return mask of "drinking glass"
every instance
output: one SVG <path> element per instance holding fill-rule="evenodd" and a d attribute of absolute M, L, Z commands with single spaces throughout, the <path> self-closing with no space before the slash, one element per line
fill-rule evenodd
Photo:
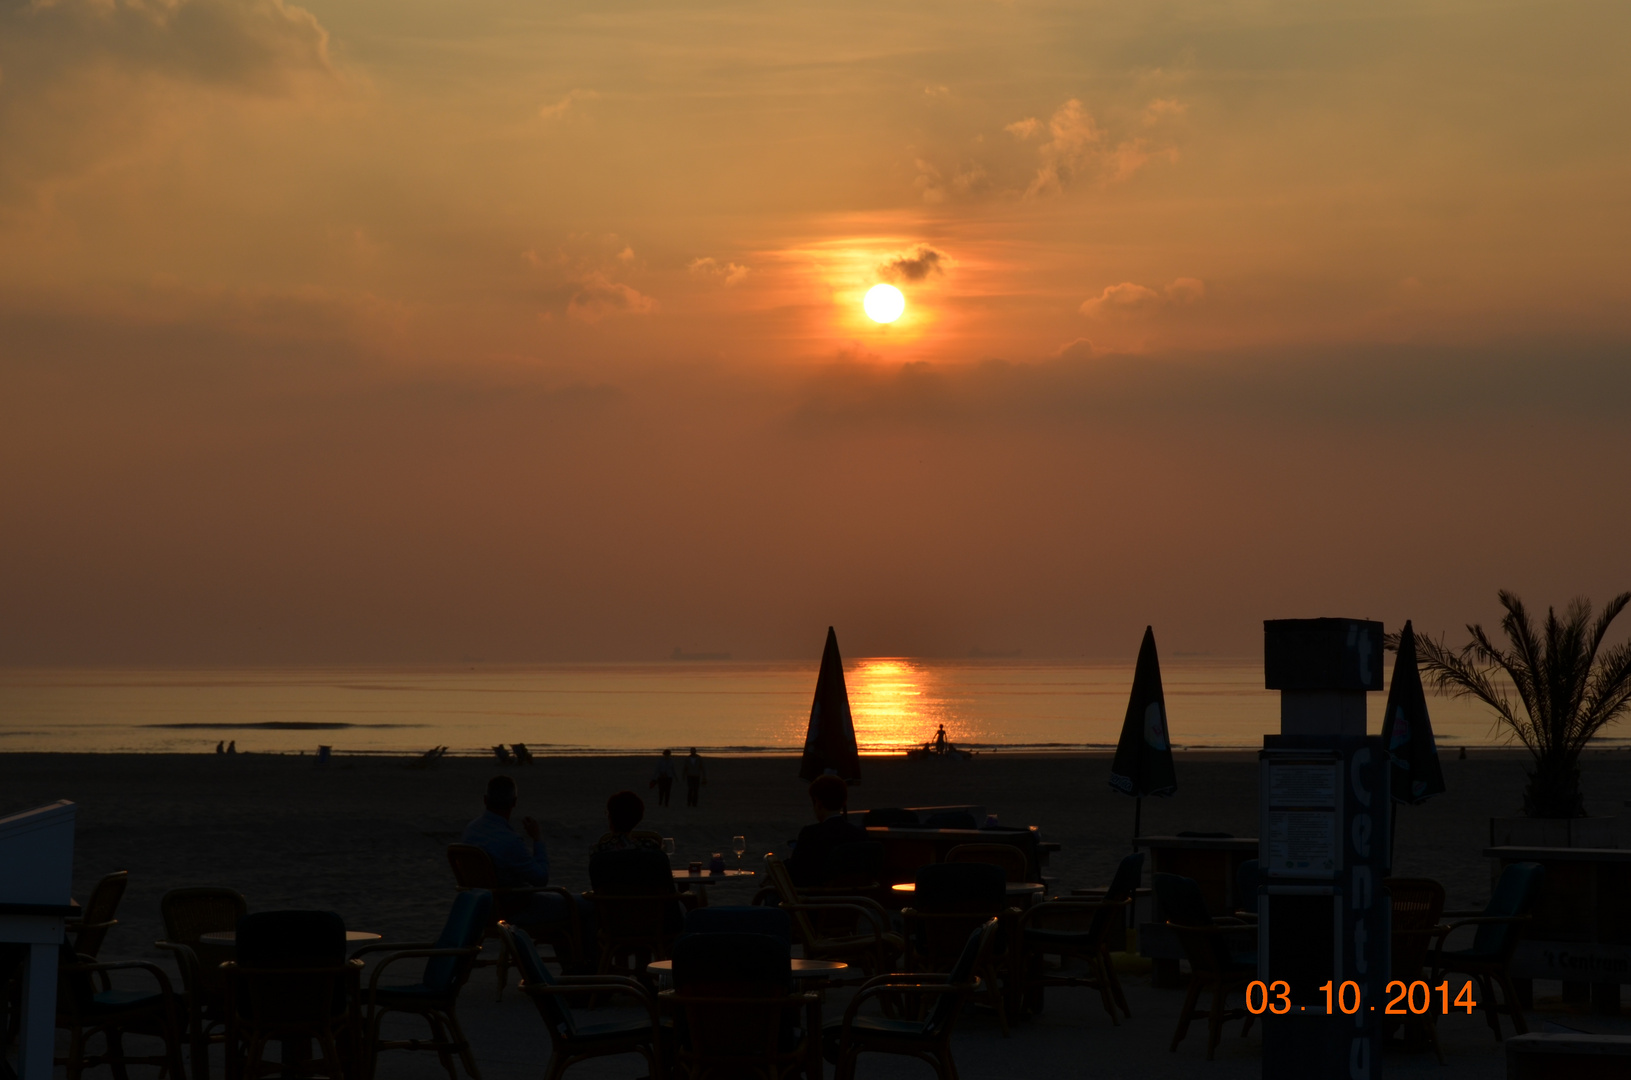
<path fill-rule="evenodd" d="M 672 856 L 676 851 L 676 845 L 674 837 L 664 837 L 662 840 L 662 849 L 665 855 Z"/>
<path fill-rule="evenodd" d="M 741 860 L 746 848 L 746 839 L 744 835 L 735 835 L 732 839 L 732 847 L 737 859 L 738 869 L 741 869 Z"/>

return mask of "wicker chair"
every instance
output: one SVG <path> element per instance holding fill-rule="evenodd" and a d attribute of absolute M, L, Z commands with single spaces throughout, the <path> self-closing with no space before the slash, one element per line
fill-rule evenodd
<path fill-rule="evenodd" d="M 975 972 L 988 963 L 998 928 L 997 920 L 992 918 L 973 931 L 949 974 L 891 973 L 870 978 L 852 998 L 840 1022 L 827 1028 L 823 1038 L 825 1057 L 835 1065 L 835 1080 L 853 1080 L 859 1055 L 868 1051 L 911 1056 L 931 1066 L 940 1080 L 958 1080 L 951 1049 L 951 1036 L 962 1005 L 981 987 Z M 863 1004 L 878 998 L 885 1006 L 897 995 L 930 1003 L 922 1021 L 860 1015 Z"/>
<path fill-rule="evenodd" d="M 1014 924 L 1020 912 L 1007 906 L 1005 880 L 1000 866 L 982 862 L 935 864 L 918 871 L 912 906 L 901 910 L 906 948 L 906 970 L 916 972 L 942 972 L 951 970 L 963 953 L 970 934 L 991 918 Z M 1003 986 L 998 976 L 1008 954 L 999 932 L 997 944 L 988 950 L 977 973 L 983 981 L 987 999 L 997 1013 L 1004 1037 L 1010 1035 Z M 1010 974 L 1008 989 L 1011 994 L 1018 985 Z M 994 955 L 1001 948 L 1004 957 Z"/>
<path fill-rule="evenodd" d="M 227 989 L 227 1071 L 229 1080 L 253 1080 L 271 1073 L 323 1076 L 326 1080 L 353 1080 L 364 1073 L 358 1060 L 362 1042 L 358 1004 L 362 960 L 346 960 L 344 922 L 333 912 L 279 911 L 246 916 L 238 928 L 236 947 L 239 959 L 222 965 Z M 308 1061 L 265 1061 L 266 1046 L 274 1039 L 282 1041 L 284 1054 L 313 1040 L 321 1055 Z"/>
<path fill-rule="evenodd" d="M 1390 976 L 1407 984 L 1420 978 L 1428 959 L 1434 939 L 1446 930 L 1440 925 L 1446 897 L 1442 884 L 1430 879 L 1388 878 L 1382 883 L 1391 895 L 1392 929 Z M 1408 1034 L 1416 1033 L 1425 1038 L 1442 1065 L 1445 1061 L 1436 1036 L 1436 1014 L 1430 1009 L 1424 1016 L 1384 1017 L 1384 1032 L 1389 1034 L 1401 1025 Z"/>
<path fill-rule="evenodd" d="M 1191 1020 L 1204 1017 L 1208 1023 L 1207 1061 L 1213 1060 L 1225 1021 L 1244 1018 L 1243 1034 L 1249 1032 L 1254 1018 L 1245 1008 L 1226 1009 L 1228 994 L 1243 990 L 1256 975 L 1256 953 L 1241 950 L 1242 938 L 1256 933 L 1255 927 L 1230 917 L 1214 918 L 1208 914 L 1199 884 L 1193 879 L 1159 872 L 1153 876 L 1154 890 L 1191 966 L 1191 977 L 1179 1022 L 1169 1049 L 1174 1052 L 1187 1034 Z M 1201 994 L 1209 989 L 1212 995 L 1210 1009 L 1202 1013 L 1196 1007 Z"/>
<path fill-rule="evenodd" d="M 1480 916 L 1456 920 L 1441 929 L 1433 954 L 1431 982 L 1436 983 L 1452 972 L 1470 975 L 1479 985 L 1486 1017 L 1497 1041 L 1502 1039 L 1499 1017 L 1505 1007 L 1517 1034 L 1527 1034 L 1527 1025 L 1509 973 L 1511 961 L 1524 927 L 1528 924 L 1544 871 L 1540 863 L 1513 863 L 1503 870 L 1490 901 Z M 1469 948 L 1448 951 L 1444 946 L 1450 933 L 1468 925 L 1476 928 L 1474 940 Z M 1498 1001 L 1494 990 L 1498 983 L 1505 997 L 1504 1006 Z"/>
<path fill-rule="evenodd" d="M 502 886 L 490 854 L 478 846 L 451 843 L 447 848 L 447 857 L 460 891 L 478 890 L 488 892 L 493 900 L 483 940 L 497 942 L 497 956 L 491 961 L 476 960 L 479 967 L 489 963 L 496 967 L 497 985 L 494 1000 L 501 1000 L 507 981 L 509 968 L 513 960 L 497 925 L 500 920 L 513 920 L 524 911 L 537 894 L 549 892 L 561 895 L 571 915 L 570 927 L 563 931 L 546 931 L 537 927 L 530 928 L 538 940 L 550 945 L 557 960 L 561 961 L 591 947 L 582 938 L 582 928 L 576 904 L 570 892 L 562 888 L 550 886 Z"/>
<path fill-rule="evenodd" d="M 457 1016 L 457 1000 L 481 950 L 484 931 L 488 924 L 493 901 L 489 893 L 474 890 L 458 894 L 439 937 L 435 942 L 365 946 L 353 953 L 353 960 L 375 951 L 385 953 L 369 976 L 366 1000 L 367 1042 L 363 1053 L 370 1075 L 376 1071 L 379 1051 L 393 1049 L 434 1050 L 451 1080 L 458 1080 L 452 1057 L 457 1054 L 471 1080 L 482 1080 L 470 1046 Z M 421 1016 L 428 1025 L 433 1039 L 382 1040 L 380 1036 L 383 1017 L 393 1011 Z M 382 975 L 396 962 L 414 959 L 424 960 L 418 984 L 380 986 Z"/>
<path fill-rule="evenodd" d="M 117 923 L 116 914 L 128 883 L 128 871 L 120 870 L 106 875 L 95 885 L 78 918 L 66 920 L 65 929 L 73 936 L 72 947 L 78 957 L 96 959 L 108 933 Z"/>
<path fill-rule="evenodd" d="M 155 946 L 173 953 L 183 981 L 183 1031 L 189 1043 L 193 1080 L 209 1080 L 209 1044 L 225 1041 L 226 983 L 219 965 L 234 958 L 233 947 L 201 942 L 201 934 L 235 930 L 240 919 L 248 912 L 245 897 L 233 889 L 218 887 L 190 887 L 171 890 L 161 898 L 160 907 L 166 937 Z"/>
<path fill-rule="evenodd" d="M 674 989 L 661 992 L 658 1003 L 676 1011 L 675 1056 L 683 1072 L 694 1077 L 755 1075 L 771 1080 L 802 1075 L 808 1080 L 821 1078 L 819 993 L 790 991 L 790 950 L 786 939 L 764 934 L 727 932 L 687 934 L 674 947 L 673 970 Z"/>
<path fill-rule="evenodd" d="M 636 980 L 615 976 L 553 976 L 541 962 L 529 934 L 502 921 L 498 928 L 518 968 L 521 989 L 533 1002 L 550 1036 L 553 1051 L 544 1080 L 558 1080 L 570 1066 L 595 1057 L 639 1053 L 646 1059 L 653 1080 L 662 1080 L 664 1074 L 660 1024 L 652 995 Z M 628 997 L 643 1008 L 645 1015 L 639 1019 L 580 1026 L 567 998 L 581 994 Z"/>
<path fill-rule="evenodd" d="M 183 1077 L 181 1017 L 168 975 L 156 964 L 141 961 L 99 962 L 75 955 L 66 943 L 62 947 L 58 975 L 56 1027 L 68 1030 L 67 1055 L 57 1061 L 65 1066 L 68 1080 L 78 1080 L 84 1069 L 104 1064 L 111 1066 L 116 1077 L 124 1077 L 128 1064 L 158 1064 L 178 1080 Z M 164 1040 L 163 1055 L 131 1056 L 125 1053 L 122 1040 L 125 1033 L 156 1035 Z M 111 987 L 110 974 L 121 971 L 140 971 L 153 978 L 154 989 L 121 990 Z M 100 1033 L 106 1041 L 106 1050 L 100 1055 L 89 1053 L 88 1042 Z"/>
<path fill-rule="evenodd" d="M 842 961 L 857 966 L 867 977 L 892 971 L 904 952 L 904 938 L 891 930 L 890 915 L 876 901 L 860 896 L 808 897 L 795 887 L 783 861 L 775 854 L 766 855 L 767 879 L 782 908 L 791 916 L 794 934 L 807 958 Z"/>

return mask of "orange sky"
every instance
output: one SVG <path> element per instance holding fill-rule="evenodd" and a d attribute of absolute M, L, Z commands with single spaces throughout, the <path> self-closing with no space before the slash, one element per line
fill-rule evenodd
<path fill-rule="evenodd" d="M 803 655 L 836 622 L 851 653 L 963 655 L 974 648 L 1099 657 L 1131 652 L 1145 622 L 1179 650 L 1254 654 L 1263 617 L 1359 614 L 1441 630 L 1493 616 L 1499 586 L 1541 604 L 1628 588 L 1631 290 L 1631 11 L 1622 3 L 831 3 L 818 5 L 219 0 L 32 0 L 0 7 L 0 663 L 526 660 L 658 657 L 677 645 L 750 657 Z M 886 327 L 865 319 L 859 297 L 880 280 L 907 294 L 906 316 Z"/>

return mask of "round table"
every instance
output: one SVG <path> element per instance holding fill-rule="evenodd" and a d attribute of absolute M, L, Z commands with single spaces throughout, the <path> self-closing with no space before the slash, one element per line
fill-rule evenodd
<path fill-rule="evenodd" d="M 847 969 L 848 965 L 844 962 L 801 958 L 792 958 L 790 975 L 795 979 L 810 979 L 825 978 Z M 647 964 L 647 971 L 661 977 L 671 977 L 673 961 L 669 960 L 659 960 Z"/>
<path fill-rule="evenodd" d="M 236 939 L 236 931 L 218 931 L 201 934 L 199 940 L 204 943 L 223 946 L 234 946 Z M 382 940 L 383 934 L 371 932 L 347 930 L 345 934 L 346 945 L 353 945 L 378 941 Z"/>

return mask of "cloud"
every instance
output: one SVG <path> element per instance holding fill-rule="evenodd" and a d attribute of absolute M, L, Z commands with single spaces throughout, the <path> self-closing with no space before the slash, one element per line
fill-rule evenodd
<path fill-rule="evenodd" d="M 1029 117 L 1006 125 L 1004 130 L 1022 140 L 1027 140 L 1035 136 L 1041 130 L 1042 124 L 1036 117 Z"/>
<path fill-rule="evenodd" d="M 946 98 L 950 96 L 951 92 L 948 86 L 942 85 L 929 85 L 924 88 L 923 93 L 927 96 L 933 98 Z"/>
<path fill-rule="evenodd" d="M 1148 104 L 1144 111 L 1143 117 L 1145 125 L 1153 125 L 1167 119 L 1181 116 L 1187 112 L 1188 105 L 1180 102 L 1175 99 L 1155 99 Z"/>
<path fill-rule="evenodd" d="M 728 288 L 739 284 L 751 271 L 750 267 L 732 262 L 721 263 L 711 257 L 699 257 L 687 265 L 688 272 L 695 277 L 716 280 Z"/>
<path fill-rule="evenodd" d="M 1096 348 L 1092 341 L 1084 337 L 1080 337 L 1072 341 L 1062 345 L 1053 353 L 1056 358 L 1068 360 L 1090 359 L 1101 354 L 1100 350 Z"/>
<path fill-rule="evenodd" d="M 1077 99 L 1069 99 L 1055 111 L 1048 124 L 1050 139 L 1039 147 L 1040 166 L 1025 194 L 1029 197 L 1059 193 L 1069 186 L 1093 149 L 1103 136 L 1091 115 Z"/>
<path fill-rule="evenodd" d="M 551 120 L 563 118 L 577 102 L 597 99 L 601 96 L 595 90 L 573 89 L 556 101 L 542 105 L 539 109 L 539 116 L 544 119 Z"/>
<path fill-rule="evenodd" d="M 950 260 L 945 254 L 927 245 L 921 244 L 911 251 L 887 259 L 879 268 L 879 275 L 889 281 L 921 282 L 932 275 L 943 274 Z"/>
<path fill-rule="evenodd" d="M 1198 278 L 1180 277 L 1159 291 L 1133 282 L 1124 282 L 1106 287 L 1099 295 L 1083 302 L 1079 309 L 1081 314 L 1098 319 L 1120 317 L 1142 316 L 1164 308 L 1193 304 L 1204 298 L 1206 291 L 1204 282 Z"/>
<path fill-rule="evenodd" d="M 966 163 L 958 165 L 948 181 L 941 170 L 934 163 L 919 157 L 915 162 L 918 173 L 913 185 L 920 191 L 924 202 L 932 204 L 942 203 L 950 196 L 969 197 L 983 193 L 990 185 L 985 168 L 977 163 Z"/>
<path fill-rule="evenodd" d="M 657 301 L 626 284 L 612 280 L 598 270 L 580 279 L 567 305 L 567 316 L 586 322 L 595 323 L 609 317 L 620 315 L 646 315 L 657 309 Z"/>

